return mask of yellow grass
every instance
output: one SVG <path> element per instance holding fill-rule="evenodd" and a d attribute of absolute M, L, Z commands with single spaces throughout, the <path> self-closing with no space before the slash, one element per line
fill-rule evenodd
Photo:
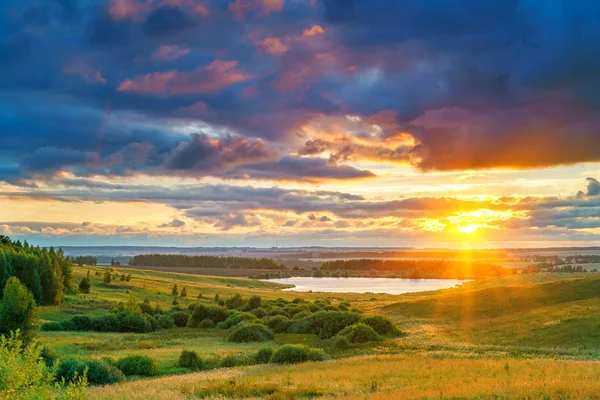
<path fill-rule="evenodd" d="M 256 398 L 289 399 L 301 397 L 319 397 L 343 399 L 486 398 L 518 398 L 541 399 L 571 398 L 576 399 L 600 399 L 600 362 L 501 359 L 439 358 L 434 354 L 421 354 L 366 356 L 320 363 L 311 363 L 292 366 L 262 366 L 223 370 L 150 380 L 132 382 L 110 387 L 92 388 L 90 392 L 92 399 L 170 400 L 197 398 L 217 399 L 222 398 Z"/>

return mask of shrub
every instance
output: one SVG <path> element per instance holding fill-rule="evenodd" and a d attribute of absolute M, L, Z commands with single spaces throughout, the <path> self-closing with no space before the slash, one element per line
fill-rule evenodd
<path fill-rule="evenodd" d="M 243 361 L 239 359 L 234 355 L 229 355 L 225 357 L 219 362 L 219 366 L 222 368 L 231 368 L 243 364 Z"/>
<path fill-rule="evenodd" d="M 258 322 L 257 317 L 250 313 L 244 312 L 235 311 L 230 314 L 228 318 L 218 326 L 222 329 L 228 329 L 240 323 L 245 322 Z"/>
<path fill-rule="evenodd" d="M 309 310 L 314 313 L 315 312 L 321 311 L 322 309 L 319 305 L 312 303 L 314 304 L 309 304 Z"/>
<path fill-rule="evenodd" d="M 292 364 L 310 361 L 322 361 L 326 358 L 325 354 L 322 350 L 314 349 L 305 345 L 296 345 L 288 344 L 276 349 L 270 360 L 271 363 L 284 364 Z"/>
<path fill-rule="evenodd" d="M 190 316 L 187 312 L 180 311 L 178 312 L 173 313 L 172 317 L 174 321 L 175 326 L 179 327 L 183 327 L 187 326 L 190 318 Z"/>
<path fill-rule="evenodd" d="M 292 322 L 290 319 L 282 315 L 278 315 L 265 319 L 265 325 L 270 328 L 273 332 L 278 333 L 283 333 L 287 331 Z"/>
<path fill-rule="evenodd" d="M 401 333 L 398 328 L 394 325 L 392 321 L 385 317 L 381 316 L 370 316 L 366 317 L 363 317 L 360 322 L 371 327 L 376 332 L 381 335 L 388 336 L 396 336 Z"/>
<path fill-rule="evenodd" d="M 40 358 L 40 348 L 35 345 L 28 345 L 24 346 L 19 333 L 13 333 L 0 338 L 0 398 L 7 399 L 61 399 L 80 400 L 89 399 L 86 390 L 86 381 L 78 378 L 76 384 L 58 385 L 48 368 Z"/>
<path fill-rule="evenodd" d="M 266 316 L 271 317 L 279 315 L 286 316 L 284 317 L 290 318 L 290 314 L 284 310 L 280 308 L 275 308 L 268 312 L 267 312 Z"/>
<path fill-rule="evenodd" d="M 126 312 L 118 314 L 118 318 L 120 323 L 121 332 L 126 332 L 143 333 L 152 331 L 152 327 L 150 323 L 143 317 L 132 312 Z"/>
<path fill-rule="evenodd" d="M 66 382 L 76 382 L 78 377 L 82 377 L 87 368 L 87 379 L 89 384 L 94 385 L 105 385 L 118 383 L 124 381 L 124 375 L 120 370 L 103 361 L 93 360 L 68 359 L 60 361 L 55 371 L 55 378 L 60 381 L 64 378 Z"/>
<path fill-rule="evenodd" d="M 350 347 L 350 343 L 349 339 L 345 336 L 339 336 L 339 335 L 334 338 L 333 347 L 339 350 L 345 350 L 349 348 Z"/>
<path fill-rule="evenodd" d="M 130 356 L 117 361 L 116 365 L 118 369 L 122 371 L 126 376 L 131 376 L 135 375 L 142 376 L 154 376 L 159 374 L 159 367 L 157 362 L 155 359 L 145 356 L 138 355 L 136 356 Z"/>
<path fill-rule="evenodd" d="M 193 314 L 193 310 L 194 311 L 196 307 L 198 307 L 199 304 L 197 303 L 190 303 L 187 307 L 191 314 L 192 312 Z"/>
<path fill-rule="evenodd" d="M 164 329 L 169 329 L 174 327 L 175 325 L 174 319 L 170 316 L 166 314 L 164 314 L 159 316 L 157 320 L 160 327 Z"/>
<path fill-rule="evenodd" d="M 295 320 L 300 320 L 300 319 L 308 317 L 311 314 L 308 312 L 300 312 L 296 314 L 295 314 L 293 318 Z"/>
<path fill-rule="evenodd" d="M 262 318 L 266 316 L 267 311 L 264 308 L 261 307 L 254 309 L 250 312 L 258 318 Z"/>
<path fill-rule="evenodd" d="M 368 342 L 381 340 L 381 338 L 374 329 L 367 325 L 363 323 L 357 323 L 342 330 L 338 335 L 347 337 L 350 342 L 355 343 L 364 343 Z"/>
<path fill-rule="evenodd" d="M 111 314 L 106 316 L 92 319 L 92 330 L 102 332 L 121 332 L 121 325 L 118 316 L 113 314 Z"/>
<path fill-rule="evenodd" d="M 229 311 L 223 307 L 217 306 L 210 306 L 198 305 L 194 310 L 188 322 L 188 326 L 193 328 L 197 328 L 202 320 L 207 319 L 207 318 L 212 320 L 216 323 L 224 321 L 229 317 Z"/>
<path fill-rule="evenodd" d="M 358 322 L 361 316 L 355 313 L 338 311 L 320 311 L 293 323 L 288 330 L 291 333 L 316 334 L 323 339 L 327 339 L 332 337 L 339 333 L 343 329 Z"/>
<path fill-rule="evenodd" d="M 269 362 L 273 354 L 273 350 L 270 348 L 260 348 L 254 357 L 254 362 L 258 364 L 265 364 Z"/>
<path fill-rule="evenodd" d="M 260 307 L 262 303 L 262 298 L 259 296 L 255 295 L 250 297 L 247 303 L 248 308 L 251 310 L 252 310 L 256 309 Z"/>
<path fill-rule="evenodd" d="M 215 328 L 215 324 L 212 320 L 207 318 L 207 319 L 202 320 L 199 325 L 199 328 L 204 329 L 211 329 Z"/>
<path fill-rule="evenodd" d="M 32 294 L 21 282 L 18 278 L 13 276 L 7 280 L 0 303 L 0 336 L 4 335 L 8 336 L 13 331 L 20 331 L 20 338 L 26 345 L 33 340 L 37 330 L 38 315 L 36 303 Z"/>
<path fill-rule="evenodd" d="M 178 362 L 178 367 L 188 368 L 194 370 L 199 370 L 203 368 L 203 364 L 201 359 L 196 352 L 192 351 L 188 351 L 184 350 L 180 355 Z"/>
<path fill-rule="evenodd" d="M 252 323 L 248 324 L 247 323 L 243 323 L 239 324 L 232 328 L 227 338 L 229 342 L 234 342 L 238 343 L 247 342 L 262 342 L 274 339 L 274 333 L 264 325 Z"/>
<path fill-rule="evenodd" d="M 57 353 L 53 350 L 47 347 L 43 347 L 40 352 L 40 356 L 44 361 L 47 366 L 53 366 L 58 358 L 59 358 Z"/>
<path fill-rule="evenodd" d="M 65 330 L 63 326 L 60 322 L 47 322 L 42 325 L 41 328 L 42 331 L 63 331 Z"/>
<path fill-rule="evenodd" d="M 246 303 L 243 299 L 239 294 L 237 294 L 232 297 L 226 300 L 225 305 L 226 303 L 227 308 L 232 309 L 237 309 L 241 307 Z"/>

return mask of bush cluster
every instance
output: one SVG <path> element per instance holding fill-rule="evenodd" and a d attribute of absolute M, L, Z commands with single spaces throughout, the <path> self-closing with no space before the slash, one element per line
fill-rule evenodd
<path fill-rule="evenodd" d="M 374 329 L 367 325 L 363 323 L 359 323 L 345 328 L 339 333 L 339 336 L 347 337 L 350 342 L 355 343 L 364 343 L 381 340 L 380 336 Z"/>
<path fill-rule="evenodd" d="M 310 361 L 322 361 L 326 359 L 325 353 L 321 350 L 312 348 L 305 345 L 297 345 L 290 344 L 279 347 L 273 354 L 270 360 L 271 363 L 282 364 L 292 364 Z"/>
<path fill-rule="evenodd" d="M 159 374 L 159 367 L 158 363 L 155 359 L 145 356 L 137 355 L 123 358 L 116 362 L 116 367 L 123 372 L 124 376 L 155 376 Z"/>
<path fill-rule="evenodd" d="M 265 326 L 261 324 L 253 323 L 242 323 L 233 327 L 230 331 L 227 338 L 229 342 L 241 343 L 248 342 L 262 342 L 270 340 L 274 338 L 273 332 Z"/>
<path fill-rule="evenodd" d="M 102 317 L 78 316 L 72 318 L 72 319 L 59 322 L 49 322 L 42 325 L 41 329 L 44 331 L 85 331 L 108 332 L 121 332 L 144 333 L 154 331 L 156 322 L 151 316 L 145 315 L 140 315 L 133 312 L 119 312 L 121 313 L 107 315 Z"/>
<path fill-rule="evenodd" d="M 59 382 L 64 378 L 65 382 L 76 382 L 78 377 L 82 377 L 87 369 L 87 377 L 89 385 L 105 385 L 118 383 L 124 381 L 124 374 L 117 368 L 103 361 L 93 360 L 67 359 L 59 362 L 54 375 Z"/>
<path fill-rule="evenodd" d="M 192 351 L 188 351 L 184 350 L 180 355 L 178 362 L 178 366 L 181 367 L 190 369 L 195 370 L 201 370 L 203 366 L 203 362 L 196 352 Z"/>

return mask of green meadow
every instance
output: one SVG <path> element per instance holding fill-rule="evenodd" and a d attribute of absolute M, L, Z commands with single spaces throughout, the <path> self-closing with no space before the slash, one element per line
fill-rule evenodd
<path fill-rule="evenodd" d="M 166 310 L 173 307 L 172 286 L 186 287 L 187 297 L 177 297 L 178 306 L 184 309 L 193 303 L 210 306 L 215 304 L 215 294 L 224 300 L 238 294 L 245 299 L 258 295 L 265 301 L 325 301 L 333 307 L 348 303 L 365 316 L 382 315 L 393 321 L 403 334 L 381 340 L 338 347 L 334 339 L 303 333 L 277 333 L 267 342 L 235 343 L 227 340 L 228 329 L 177 327 L 142 333 L 41 331 L 37 340 L 62 359 L 72 358 L 110 360 L 139 355 L 151 357 L 158 362 L 158 375 L 152 377 L 128 376 L 126 381 L 115 385 L 91 386 L 88 391 L 91 399 L 188 399 L 259 398 L 282 399 L 311 398 L 363 399 L 412 398 L 600 398 L 600 274 L 520 274 L 472 282 L 453 289 L 404 295 L 299 293 L 283 291 L 283 285 L 250 279 L 202 276 L 114 267 L 112 274 L 132 273 L 131 281 L 114 280 L 109 286 L 101 282 L 107 267 L 75 267 L 76 282 L 90 271 L 92 287 L 90 294 L 69 294 L 60 306 L 40 307 L 42 322 L 59 322 L 78 316 L 107 316 L 116 304 L 145 300 Z M 275 350 L 287 344 L 300 344 L 323 350 L 326 360 L 290 365 L 256 364 L 251 361 L 259 349 L 269 348 Z M 204 366 L 199 372 L 181 367 L 178 361 L 182 350 L 194 351 L 203 360 Z"/>

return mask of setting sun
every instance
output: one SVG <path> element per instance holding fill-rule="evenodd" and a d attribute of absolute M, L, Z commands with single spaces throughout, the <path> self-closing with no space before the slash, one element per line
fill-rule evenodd
<path fill-rule="evenodd" d="M 471 224 L 469 225 L 458 225 L 457 227 L 458 231 L 459 231 L 466 234 L 472 234 L 476 232 L 480 226 L 481 225 L 475 224 Z"/>

